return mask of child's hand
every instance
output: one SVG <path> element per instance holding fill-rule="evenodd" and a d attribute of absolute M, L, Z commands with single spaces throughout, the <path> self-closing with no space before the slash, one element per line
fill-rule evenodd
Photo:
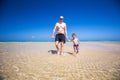
<path fill-rule="evenodd" d="M 69 42 L 72 40 L 68 39 Z"/>
<path fill-rule="evenodd" d="M 68 42 L 72 41 L 69 39 L 68 39 L 67 38 Z"/>

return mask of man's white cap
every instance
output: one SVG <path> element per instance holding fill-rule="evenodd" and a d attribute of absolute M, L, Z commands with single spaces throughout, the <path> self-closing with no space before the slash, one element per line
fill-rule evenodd
<path fill-rule="evenodd" d="M 65 17 L 61 16 L 59 17 L 62 19 Z"/>

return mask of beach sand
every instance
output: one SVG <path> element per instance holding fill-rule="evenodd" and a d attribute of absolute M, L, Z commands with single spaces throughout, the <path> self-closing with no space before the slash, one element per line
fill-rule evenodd
<path fill-rule="evenodd" d="M 120 43 L 104 42 L 81 42 L 80 47 L 80 51 L 78 55 L 76 56 L 75 56 L 71 53 L 73 53 L 72 43 L 71 42 L 67 42 L 65 45 L 64 51 L 65 55 L 61 56 L 56 54 L 56 49 L 53 42 L 2 42 L 0 44 L 0 80 L 120 80 Z"/>

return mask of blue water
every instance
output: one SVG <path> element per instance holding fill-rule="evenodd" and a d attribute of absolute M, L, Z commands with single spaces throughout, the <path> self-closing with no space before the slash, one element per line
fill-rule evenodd
<path fill-rule="evenodd" d="M 32 40 L 34 41 L 30 40 L 6 40 L 2 41 L 2 39 L 0 42 L 56 42 L 53 40 Z M 80 40 L 80 42 L 109 42 L 116 43 L 120 43 L 120 40 Z M 66 42 L 68 42 L 67 40 Z"/>

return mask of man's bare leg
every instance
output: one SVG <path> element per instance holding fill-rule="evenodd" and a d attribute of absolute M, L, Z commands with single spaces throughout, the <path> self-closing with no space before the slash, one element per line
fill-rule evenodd
<path fill-rule="evenodd" d="M 62 41 L 60 44 L 60 54 L 63 55 L 64 54 L 63 51 L 64 43 Z"/>
<path fill-rule="evenodd" d="M 59 42 L 57 41 L 56 40 L 55 45 L 57 49 L 57 54 L 60 54 L 59 47 Z"/>

